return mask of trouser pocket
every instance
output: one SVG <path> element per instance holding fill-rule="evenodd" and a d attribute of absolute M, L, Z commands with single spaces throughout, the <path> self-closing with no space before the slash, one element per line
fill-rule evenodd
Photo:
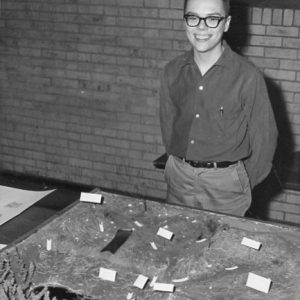
<path fill-rule="evenodd" d="M 231 175 L 234 183 L 235 183 L 237 190 L 243 192 L 249 188 L 250 188 L 250 185 L 248 176 L 245 168 L 243 163 L 241 161 L 239 164 L 232 169 Z"/>

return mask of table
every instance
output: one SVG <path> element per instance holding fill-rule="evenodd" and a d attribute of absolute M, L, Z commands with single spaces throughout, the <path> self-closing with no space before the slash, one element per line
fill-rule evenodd
<path fill-rule="evenodd" d="M 116 194 L 102 192 L 103 200 L 102 204 L 95 204 L 77 201 L 47 223 L 1 251 L 2 272 L 10 270 L 10 275 L 27 272 L 27 282 L 19 276 L 19 286 L 32 286 L 35 292 L 48 289 L 54 293 L 55 289 L 61 287 L 79 296 L 75 299 L 103 299 L 107 300 L 132 299 L 175 299 L 179 300 L 240 299 L 246 300 L 263 299 L 296 299 L 300 293 L 300 228 L 262 222 L 185 207 L 176 206 L 163 203 Z M 270 291 L 265 293 L 246 286 L 247 279 L 250 272 L 272 280 Z M 119 229 L 133 230 L 131 234 L 122 246 L 113 254 L 108 251 L 100 252 L 114 237 Z M 174 285 L 174 292 L 154 291 L 151 282 L 156 276 L 156 282 Z M 115 282 L 99 278 L 99 268 L 105 268 L 116 272 Z M 261 246 L 258 251 L 240 243 L 244 237 L 260 242 Z M 145 276 L 149 279 L 143 290 L 133 285 L 139 275 Z M 175 234 L 171 240 L 156 235 L 160 227 Z M 99 189 L 92 192 L 100 193 Z"/>

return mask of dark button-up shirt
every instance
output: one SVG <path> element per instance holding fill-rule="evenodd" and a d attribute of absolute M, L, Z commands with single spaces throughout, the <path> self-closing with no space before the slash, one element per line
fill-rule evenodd
<path fill-rule="evenodd" d="M 263 180 L 270 171 L 277 141 L 277 130 L 264 79 L 260 71 L 250 62 L 233 51 L 224 40 L 225 49 L 217 62 L 202 76 L 200 71 L 194 60 L 193 51 L 189 51 L 174 59 L 166 65 L 162 77 L 160 99 L 160 116 L 163 141 L 168 154 L 184 157 L 189 160 L 206 161 L 231 161 L 244 160 L 252 187 Z"/>

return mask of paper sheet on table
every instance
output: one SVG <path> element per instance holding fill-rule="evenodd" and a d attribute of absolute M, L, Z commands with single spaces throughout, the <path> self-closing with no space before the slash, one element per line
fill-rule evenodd
<path fill-rule="evenodd" d="M 44 197 L 49 194 L 56 190 L 55 189 L 51 190 L 39 191 L 32 191 L 3 186 L 0 185 L 0 225 L 4 224 L 4 223 L 13 218 L 25 210 Z"/>

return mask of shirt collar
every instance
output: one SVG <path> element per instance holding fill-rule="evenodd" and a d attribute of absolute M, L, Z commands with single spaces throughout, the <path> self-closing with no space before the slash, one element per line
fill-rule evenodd
<path fill-rule="evenodd" d="M 214 65 L 229 67 L 232 65 L 232 50 L 231 48 L 225 40 L 223 40 L 224 51 L 223 52 L 220 57 Z M 191 49 L 191 50 L 187 52 L 185 56 L 183 61 L 183 65 L 193 64 L 195 63 L 193 49 Z"/>

